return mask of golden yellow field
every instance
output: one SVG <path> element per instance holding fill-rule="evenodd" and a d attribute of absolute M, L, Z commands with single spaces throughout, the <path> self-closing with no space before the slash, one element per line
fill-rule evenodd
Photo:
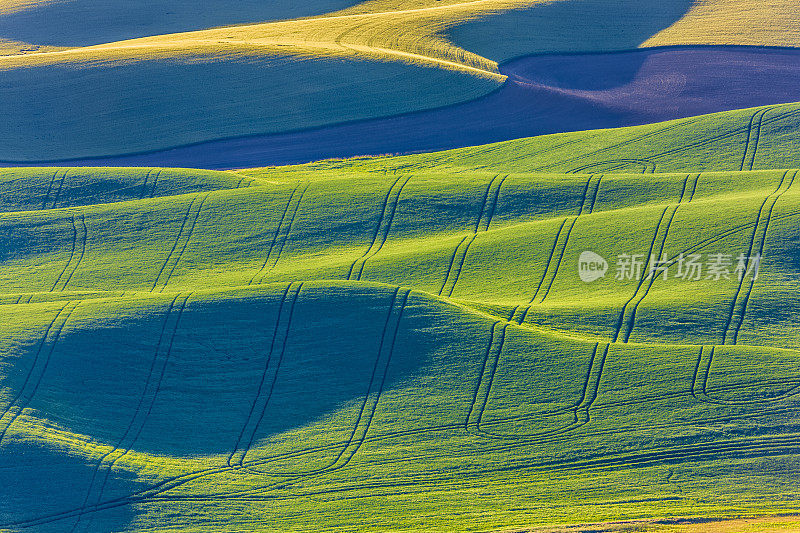
<path fill-rule="evenodd" d="M 713 44 L 736 45 L 781 46 L 796 47 L 800 42 L 800 12 L 797 1 L 791 0 L 759 0 L 755 2 L 747 0 L 697 0 L 684 17 L 671 26 L 658 33 L 643 43 L 643 47 L 683 44 Z"/>

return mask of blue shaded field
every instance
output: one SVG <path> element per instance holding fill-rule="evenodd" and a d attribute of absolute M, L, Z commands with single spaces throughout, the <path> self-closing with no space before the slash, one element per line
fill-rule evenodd
<path fill-rule="evenodd" d="M 301 163 L 320 159 L 372 155 L 412 153 L 447 149 L 552 133 L 637 125 L 721 111 L 800 100 L 800 50 L 748 47 L 675 47 L 604 54 L 576 54 L 533 56 L 509 62 L 501 68 L 510 78 L 502 88 L 488 95 L 466 103 L 386 118 L 366 120 L 294 132 L 223 139 L 144 154 L 75 160 L 68 165 L 148 165 L 207 168 L 234 168 Z M 205 134 L 212 137 L 215 131 L 206 129 Z"/>

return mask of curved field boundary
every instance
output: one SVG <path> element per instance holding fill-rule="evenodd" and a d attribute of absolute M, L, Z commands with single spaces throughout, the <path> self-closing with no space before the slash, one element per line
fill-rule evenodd
<path fill-rule="evenodd" d="M 574 226 L 580 216 L 592 213 L 597 200 L 603 175 L 591 175 L 588 179 L 583 192 L 581 203 L 577 215 L 565 218 L 559 229 L 550 251 L 545 269 L 533 295 L 529 301 L 527 307 L 518 306 L 512 313 L 512 320 L 519 325 L 524 323 L 533 305 L 543 303 L 549 293 L 562 262 Z"/>
<path fill-rule="evenodd" d="M 751 267 L 750 259 L 753 255 L 754 249 L 759 259 L 763 254 L 768 230 L 774 207 L 781 197 L 792 187 L 799 171 L 794 171 L 787 184 L 788 170 L 783 176 L 777 188 L 771 194 L 766 197 L 759 210 L 747 253 L 747 268 Z M 746 276 L 742 275 L 735 292 L 726 323 L 723 331 L 722 344 L 737 344 L 739 334 L 756 279 L 755 275 L 751 276 L 750 281 L 743 293 L 742 291 Z"/>
<path fill-rule="evenodd" d="M 29 404 L 35 395 L 47 370 L 50 360 L 65 325 L 76 309 L 83 302 L 79 301 L 69 301 L 59 310 L 46 329 L 37 351 L 30 369 L 27 374 L 19 391 L 6 408 L 0 417 L 0 445 L 9 429 Z"/>
<path fill-rule="evenodd" d="M 691 394 L 696 399 L 701 402 L 733 406 L 766 405 L 800 394 L 800 383 L 793 386 L 779 395 L 764 399 L 731 401 L 713 397 L 709 393 L 708 383 L 716 347 L 712 346 L 702 346 L 699 353 L 695 367 Z M 747 385 L 740 387 L 727 386 L 723 388 L 728 390 L 738 388 L 744 388 L 749 387 Z M 778 384 L 784 383 L 792 380 L 780 380 Z"/>
<path fill-rule="evenodd" d="M 382 205 L 381 215 L 374 231 L 370 245 L 359 258 L 354 261 L 350 267 L 347 276 L 347 280 L 361 280 L 366 262 L 380 251 L 384 245 L 388 237 L 399 201 L 401 195 L 404 188 L 410 180 L 412 176 L 399 176 L 392 184 L 387 192 Z"/>
<path fill-rule="evenodd" d="M 236 443 L 227 460 L 226 464 L 230 467 L 236 466 L 241 467 L 254 441 L 260 425 L 266 413 L 269 402 L 272 396 L 280 367 L 283 360 L 288 340 L 295 308 L 303 283 L 290 283 L 282 293 L 269 350 L 265 361 L 264 370 L 246 420 L 242 427 Z"/>
<path fill-rule="evenodd" d="M 661 76 L 686 76 L 688 90 L 654 95 L 665 105 L 653 106 L 653 85 L 642 80 L 620 82 L 620 86 L 599 90 L 581 90 L 590 75 L 584 65 L 598 61 L 598 54 L 564 55 L 564 61 L 572 65 L 564 80 L 553 85 L 525 83 L 515 71 L 530 71 L 547 66 L 540 63 L 553 57 L 538 56 L 515 60 L 499 68 L 510 77 L 497 91 L 474 100 L 440 108 L 354 122 L 342 122 L 317 128 L 203 141 L 190 145 L 166 147 L 138 153 L 91 157 L 73 160 L 4 161 L 8 165 L 116 166 L 234 168 L 261 167 L 267 165 L 298 164 L 326 159 L 386 154 L 407 154 L 451 149 L 556 133 L 631 126 L 767 105 L 779 105 L 800 100 L 797 81 L 800 77 L 800 61 L 794 50 L 779 50 L 755 47 L 703 47 L 680 46 L 653 50 L 638 49 L 614 54 L 620 69 L 641 70 L 642 61 L 660 63 Z M 618 149 L 640 140 L 657 137 L 659 133 L 653 131 L 582 154 L 578 150 L 568 152 L 560 162 L 542 161 L 539 169 L 572 168 L 589 163 L 596 157 L 607 160 L 623 156 Z M 746 123 L 732 130 L 733 135 L 743 135 L 747 163 L 754 159 L 756 144 L 744 141 L 749 129 Z M 331 35 L 331 46 L 348 54 L 355 48 L 358 54 L 362 53 L 361 45 L 337 44 Z M 751 58 L 750 69 L 730 69 L 722 65 L 742 61 L 746 55 Z M 691 121 L 682 121 L 659 129 L 661 133 L 690 125 Z M 707 59 L 717 66 L 711 70 L 700 67 Z M 766 120 L 754 123 L 751 141 L 755 139 L 758 123 L 768 124 Z M 386 48 L 367 46 L 383 56 Z M 777 69 L 773 77 L 764 74 L 772 68 Z M 747 85 L 751 90 L 733 90 Z"/>
<path fill-rule="evenodd" d="M 275 232 L 266 257 L 261 267 L 254 275 L 248 283 L 248 285 L 257 284 L 263 282 L 263 277 L 271 271 L 277 264 L 289 237 L 299 208 L 305 194 L 310 184 L 306 183 L 298 195 L 299 184 L 294 188 L 288 200 L 278 226 Z"/>
<path fill-rule="evenodd" d="M 85 511 L 94 508 L 102 501 L 103 493 L 116 463 L 128 454 L 139 438 L 156 401 L 172 350 L 176 334 L 179 328 L 181 317 L 192 293 L 183 295 L 179 293 L 172 300 L 165 314 L 157 345 L 145 383 L 132 417 L 123 433 L 112 449 L 101 457 L 94 470 L 81 510 L 77 515 L 77 520 L 73 525 L 72 531 L 76 530 Z M 87 530 L 91 530 L 91 521 L 87 526 Z"/>
<path fill-rule="evenodd" d="M 445 295 L 451 297 L 458 281 L 464 265 L 468 251 L 480 232 L 487 232 L 496 210 L 501 188 L 508 175 L 501 178 L 497 175 L 493 178 L 487 186 L 475 226 L 471 235 L 464 237 L 455 249 L 451 258 L 446 276 L 438 292 L 439 296 Z"/>
<path fill-rule="evenodd" d="M 178 234 L 172 248 L 166 258 L 151 288 L 153 293 L 160 284 L 161 286 L 158 292 L 163 292 L 166 287 L 190 240 L 202 208 L 210 193 L 206 193 L 200 203 L 196 204 L 200 194 L 195 195 L 190 204 L 184 217 Z M 187 223 L 190 219 L 189 227 L 187 231 Z M 175 252 L 180 249 L 176 256 Z"/>

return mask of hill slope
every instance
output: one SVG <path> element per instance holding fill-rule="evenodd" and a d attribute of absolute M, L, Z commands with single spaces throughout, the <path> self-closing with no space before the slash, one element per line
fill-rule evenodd
<path fill-rule="evenodd" d="M 673 516 L 731 516 L 797 511 L 800 340 L 797 314 L 800 198 L 797 170 L 786 170 L 797 135 L 791 106 L 764 113 L 737 112 L 635 129 L 555 136 L 433 154 L 229 172 L 163 170 L 154 194 L 144 196 L 154 171 L 44 168 L 2 171 L 0 239 L 0 456 L 0 527 L 13 531 L 134 531 L 489 530 L 535 525 Z M 607 260 L 605 278 L 582 282 L 581 262 Z M 630 255 L 642 256 L 642 276 L 617 268 Z M 656 279 L 647 275 L 650 256 L 670 270 Z M 85 190 L 98 191 L 97 204 L 85 205 Z M 694 254 L 702 275 L 685 273 Z M 646 173 L 629 173 L 641 160 Z"/>

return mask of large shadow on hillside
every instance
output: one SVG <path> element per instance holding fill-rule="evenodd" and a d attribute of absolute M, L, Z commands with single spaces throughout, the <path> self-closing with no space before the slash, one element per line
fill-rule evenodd
<path fill-rule="evenodd" d="M 401 300 L 392 289 L 359 288 L 343 291 L 300 287 L 294 283 L 289 290 L 271 290 L 262 296 L 204 299 L 185 303 L 184 295 L 168 306 L 165 302 L 138 316 L 102 318 L 62 335 L 51 356 L 41 388 L 44 392 L 30 404 L 44 417 L 79 434 L 89 435 L 118 449 L 176 456 L 243 452 L 260 440 L 308 426 L 307 437 L 333 444 L 347 439 L 354 426 L 363 427 L 381 391 L 414 372 L 425 356 L 406 342 L 395 343 L 398 328 L 405 333 L 408 316 L 401 319 Z"/>
<path fill-rule="evenodd" d="M 693 4 L 693 0 L 667 0 L 653 1 L 631 0 L 558 0 L 552 3 L 536 6 L 527 9 L 510 11 L 458 25 L 448 32 L 448 36 L 455 44 L 485 57 L 501 62 L 517 57 L 541 53 L 578 52 L 602 52 L 635 49 L 650 37 L 681 19 Z"/>
<path fill-rule="evenodd" d="M 82 513 L 78 511 L 84 508 L 87 490 L 97 469 L 97 463 L 89 461 L 84 457 L 48 446 L 40 442 L 15 440 L 7 437 L 0 448 L 0 510 L 0 530 L 16 531 L 26 527 L 30 530 L 44 533 L 69 531 L 80 521 L 77 531 L 123 531 L 135 519 L 135 512 L 130 505 L 109 506 L 100 510 Z M 116 495 L 134 492 L 137 486 L 134 474 L 117 470 L 109 477 L 106 493 Z"/>
<path fill-rule="evenodd" d="M 322 14 L 358 4 L 358 0 L 316 0 L 309 2 L 287 2 L 283 0 L 249 0 L 202 2 L 191 0 L 166 1 L 162 0 L 130 0 L 106 2 L 91 2 L 75 0 L 62 0 L 52 3 L 0 17 L 0 37 L 40 45 L 67 46 L 82 46 L 153 35 L 183 31 L 188 31 L 226 25 L 268 21 Z"/>

